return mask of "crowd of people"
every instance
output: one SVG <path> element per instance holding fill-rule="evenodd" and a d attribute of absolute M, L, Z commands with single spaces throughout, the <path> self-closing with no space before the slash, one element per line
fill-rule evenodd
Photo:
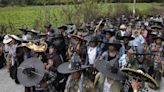
<path fill-rule="evenodd" d="M 40 32 L 35 29 L 21 28 L 22 35 L 5 34 L 0 36 L 0 68 L 6 66 L 11 77 L 18 84 L 23 84 L 25 87 L 25 92 L 149 92 L 148 88 L 155 90 L 160 88 L 160 83 L 164 74 L 164 63 L 163 59 L 164 45 L 164 19 L 161 15 L 147 16 L 140 16 L 134 18 L 123 15 L 118 18 L 106 18 L 96 19 L 90 22 L 79 25 L 72 24 L 66 24 L 56 28 L 53 28 L 51 24 L 47 24 L 44 26 L 45 30 L 44 32 Z M 20 71 L 19 68 L 23 63 L 27 62 L 31 63 L 39 60 L 42 62 L 46 71 L 43 75 L 41 81 L 34 85 L 25 85 L 22 81 L 21 74 L 25 74 L 30 80 L 25 82 L 28 83 L 33 80 L 33 82 L 39 79 L 32 77 L 32 73 L 36 75 L 33 68 L 23 69 L 26 71 Z"/>

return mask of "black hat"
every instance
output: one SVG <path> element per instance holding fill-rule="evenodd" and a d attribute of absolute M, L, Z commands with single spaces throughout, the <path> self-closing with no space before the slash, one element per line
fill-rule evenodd
<path fill-rule="evenodd" d="M 19 30 L 23 32 L 29 32 L 28 28 L 20 28 Z"/>
<path fill-rule="evenodd" d="M 162 29 L 162 27 L 158 25 L 153 25 L 152 24 L 151 29 Z"/>
<path fill-rule="evenodd" d="M 118 52 L 119 50 L 122 46 L 118 41 L 114 40 L 110 42 L 104 42 L 106 48 L 108 48 L 109 45 L 110 47 L 110 45 L 116 48 Z"/>
<path fill-rule="evenodd" d="M 162 39 L 160 40 L 164 41 L 164 37 L 161 36 L 163 35 L 158 34 L 160 35 L 158 35 L 152 38 L 155 40 L 158 39 Z"/>
<path fill-rule="evenodd" d="M 117 62 L 118 59 L 116 58 L 110 61 L 110 62 L 102 60 L 97 60 L 96 63 L 95 61 L 96 69 L 102 73 L 104 75 L 109 78 L 113 80 L 124 80 L 125 78 L 125 74 L 122 72 L 120 70 L 117 66 L 114 66 L 114 63 Z"/>
<path fill-rule="evenodd" d="M 57 69 L 58 72 L 63 74 L 67 74 L 80 71 L 89 67 L 90 66 L 82 65 L 81 62 L 80 56 L 75 53 L 74 53 L 70 61 L 62 64 L 60 65 L 59 66 Z"/>
<path fill-rule="evenodd" d="M 127 33 L 125 33 L 124 36 L 123 36 L 118 40 L 124 40 L 122 39 L 126 38 L 130 40 L 134 40 L 135 38 L 131 36 Z"/>
<path fill-rule="evenodd" d="M 108 33 L 110 33 L 113 37 L 115 34 L 115 29 L 105 29 L 103 30 L 105 34 Z"/>
<path fill-rule="evenodd" d="M 57 28 L 60 29 L 67 30 L 69 28 L 65 25 L 63 25 Z"/>
<path fill-rule="evenodd" d="M 102 40 L 97 36 L 92 36 L 89 40 L 89 42 L 102 42 Z"/>

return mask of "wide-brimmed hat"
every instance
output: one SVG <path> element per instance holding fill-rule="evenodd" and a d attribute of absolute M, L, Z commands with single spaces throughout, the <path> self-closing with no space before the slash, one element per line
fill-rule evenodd
<path fill-rule="evenodd" d="M 62 31 L 57 30 L 59 29 L 54 28 L 50 30 L 50 34 L 47 36 L 50 38 L 54 38 L 55 39 L 64 37 L 63 36 L 61 32 Z"/>
<path fill-rule="evenodd" d="M 122 72 L 120 70 L 117 66 L 114 66 L 114 63 L 116 63 L 118 59 L 116 58 L 110 61 L 98 60 L 97 59 L 95 63 L 96 67 L 97 70 L 107 77 L 112 79 L 113 80 L 124 80 L 125 76 L 126 75 Z"/>
<path fill-rule="evenodd" d="M 23 41 L 21 40 L 23 39 L 15 35 L 10 35 L 8 36 L 15 40 L 19 41 Z"/>
<path fill-rule="evenodd" d="M 67 34 L 72 34 L 76 29 L 76 25 L 72 24 L 68 24 L 67 27 Z"/>
<path fill-rule="evenodd" d="M 67 62 L 60 65 L 59 66 L 57 69 L 59 73 L 66 74 L 67 74 L 80 71 L 89 67 L 90 66 L 82 65 L 81 62 L 80 56 L 74 53 L 74 54 L 71 59 L 70 62 Z"/>
<path fill-rule="evenodd" d="M 119 51 L 119 49 L 123 46 L 121 44 L 116 41 L 112 41 L 114 42 L 104 42 L 105 46 L 105 48 L 108 48 L 110 45 L 114 47 Z"/>
<path fill-rule="evenodd" d="M 99 38 L 101 37 L 95 36 L 90 36 L 88 40 L 90 42 L 101 42 L 103 41 Z"/>
<path fill-rule="evenodd" d="M 160 35 L 158 35 L 152 38 L 155 40 L 158 39 L 162 39 L 160 40 L 164 41 L 164 37 L 161 36 L 163 35 L 158 34 Z"/>
<path fill-rule="evenodd" d="M 17 47 L 25 47 L 29 48 L 29 49 L 34 51 L 35 52 L 45 52 L 46 51 L 48 46 L 46 42 L 36 42 L 36 43 L 32 41 L 27 42 L 29 43 L 22 43 Z"/>
<path fill-rule="evenodd" d="M 13 40 L 11 39 L 13 38 L 9 37 L 9 35 L 5 35 L 4 40 L 3 38 L 3 43 L 6 44 L 7 44 Z"/>
<path fill-rule="evenodd" d="M 58 29 L 62 29 L 67 30 L 68 29 L 67 25 L 63 25 L 59 27 L 58 28 Z"/>
<path fill-rule="evenodd" d="M 162 27 L 158 25 L 153 25 L 152 24 L 151 29 L 162 29 Z"/>
<path fill-rule="evenodd" d="M 25 32 L 29 32 L 28 28 L 27 27 L 23 27 L 19 29 L 20 31 Z"/>
<path fill-rule="evenodd" d="M 131 36 L 127 33 L 125 33 L 124 36 L 120 37 L 121 38 L 118 40 L 122 40 L 126 38 L 130 40 L 134 40 L 135 38 Z"/>
<path fill-rule="evenodd" d="M 126 29 L 127 28 L 125 24 L 120 25 L 120 28 L 118 29 Z"/>
<path fill-rule="evenodd" d="M 113 37 L 115 34 L 115 29 L 104 29 L 103 31 L 105 34 L 108 33 L 112 35 Z"/>
<path fill-rule="evenodd" d="M 37 30 L 33 29 L 32 29 L 28 31 L 35 34 L 39 34 L 39 32 Z"/>
<path fill-rule="evenodd" d="M 41 33 L 37 35 L 40 37 L 43 37 L 48 35 L 45 33 Z"/>
<path fill-rule="evenodd" d="M 129 68 L 122 68 L 121 71 L 124 72 L 133 77 L 136 77 L 142 80 L 143 81 L 145 81 L 152 84 L 156 87 L 159 87 L 158 83 L 154 80 L 154 78 L 149 75 L 150 74 L 145 73 L 141 70 L 137 70 Z"/>
<path fill-rule="evenodd" d="M 27 59 L 18 67 L 17 76 L 18 79 L 20 83 L 26 87 L 29 87 L 39 84 L 40 82 L 43 78 L 45 71 L 43 63 L 37 58 L 34 57 Z"/>
<path fill-rule="evenodd" d="M 152 31 L 150 34 L 150 35 L 155 36 L 159 35 L 158 34 L 158 32 L 153 30 Z"/>

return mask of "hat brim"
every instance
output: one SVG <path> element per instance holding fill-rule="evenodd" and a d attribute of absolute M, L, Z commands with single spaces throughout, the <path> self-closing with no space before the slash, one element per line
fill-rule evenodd
<path fill-rule="evenodd" d="M 158 83 L 153 79 L 154 78 L 149 75 L 149 74 L 137 71 L 138 70 L 127 68 L 122 68 L 121 71 L 124 72 L 133 77 L 137 77 L 144 81 L 145 81 L 152 84 L 156 87 L 159 87 Z"/>
<path fill-rule="evenodd" d="M 18 41 L 22 41 L 22 39 L 15 35 L 9 35 L 9 38 L 10 36 L 13 40 L 14 39 Z"/>
<path fill-rule="evenodd" d="M 40 83 L 40 82 L 42 79 L 44 75 L 45 71 L 44 66 L 42 62 L 43 61 L 41 61 L 37 58 L 33 58 L 35 57 L 31 58 L 30 58 L 24 61 L 18 68 L 17 76 L 20 83 L 27 87 L 30 87 L 35 85 L 39 83 Z M 33 76 L 32 77 L 28 77 L 27 75 L 23 73 L 24 69 L 29 68 L 31 67 L 35 68 L 35 72 L 38 74 L 33 74 Z"/>
<path fill-rule="evenodd" d="M 35 30 L 29 30 L 28 32 L 34 33 L 35 34 L 39 34 L 39 32 Z"/>
<path fill-rule="evenodd" d="M 43 33 L 39 34 L 39 36 L 47 36 L 47 34 L 46 33 Z"/>
<path fill-rule="evenodd" d="M 12 38 L 8 38 L 10 39 L 3 39 L 3 43 L 6 44 L 7 44 L 12 41 Z"/>
<path fill-rule="evenodd" d="M 153 40 L 160 39 L 163 41 L 164 41 L 164 38 L 160 37 L 153 37 Z"/>
<path fill-rule="evenodd" d="M 117 43 L 103 43 L 105 44 L 105 48 L 109 48 L 107 47 L 111 46 L 115 47 L 119 52 L 119 49 L 123 46 L 121 44 Z"/>
<path fill-rule="evenodd" d="M 95 62 L 96 68 L 97 70 L 107 77 L 111 78 L 113 80 L 124 80 L 125 76 L 125 74 L 119 70 L 118 71 L 117 73 L 112 73 L 110 69 L 111 67 L 112 66 L 108 66 L 110 61 L 108 62 L 109 61 L 98 60 Z"/>
<path fill-rule="evenodd" d="M 62 74 L 67 74 L 80 71 L 90 67 L 91 66 L 87 66 L 83 65 L 82 64 L 81 69 L 77 70 L 73 70 L 69 68 L 70 63 L 69 62 L 65 62 L 67 63 L 64 63 L 58 66 L 57 71 Z"/>
<path fill-rule="evenodd" d="M 29 32 L 29 30 L 21 28 L 18 30 L 25 32 Z"/>
<path fill-rule="evenodd" d="M 59 27 L 58 28 L 58 29 L 62 29 L 67 30 L 68 29 L 67 26 L 61 26 Z"/>
<path fill-rule="evenodd" d="M 136 38 L 127 36 L 123 36 L 119 39 L 122 40 L 126 38 L 130 40 L 134 40 Z"/>
<path fill-rule="evenodd" d="M 151 26 L 151 29 L 162 29 L 162 27 L 161 26 L 153 25 L 155 26 Z"/>
<path fill-rule="evenodd" d="M 108 33 L 112 35 L 113 37 L 115 34 L 115 32 L 109 31 L 104 31 L 105 34 Z"/>

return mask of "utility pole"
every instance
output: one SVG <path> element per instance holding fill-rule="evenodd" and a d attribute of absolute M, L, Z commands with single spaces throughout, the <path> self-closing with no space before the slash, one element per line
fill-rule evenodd
<path fill-rule="evenodd" d="M 133 17 L 135 17 L 136 9 L 136 0 L 133 0 Z"/>

